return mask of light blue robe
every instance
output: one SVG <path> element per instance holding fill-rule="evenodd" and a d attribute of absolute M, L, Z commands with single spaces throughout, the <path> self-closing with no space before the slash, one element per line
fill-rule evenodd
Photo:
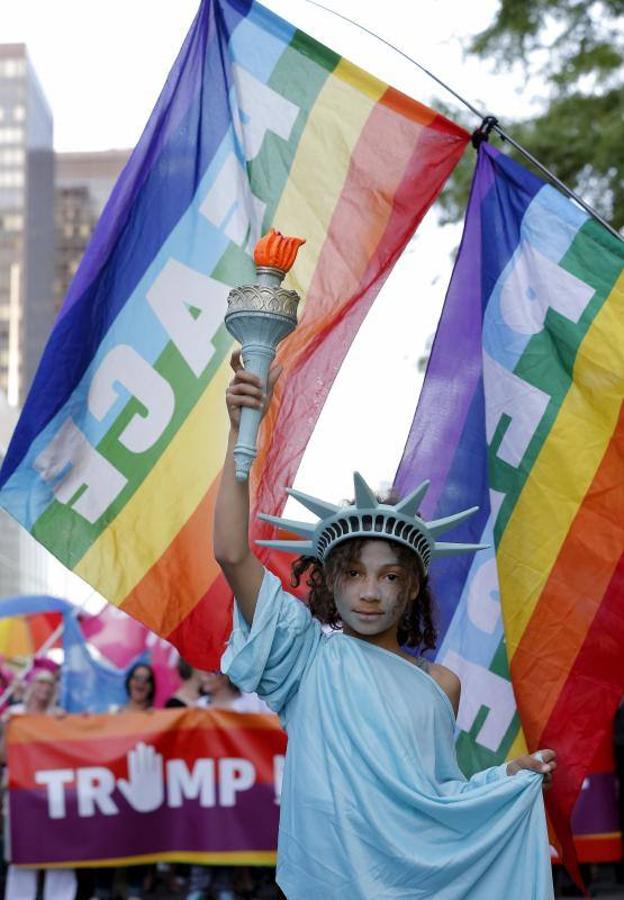
<path fill-rule="evenodd" d="M 278 578 L 266 572 L 251 629 L 236 610 L 233 631 L 221 668 L 243 691 L 257 692 L 280 717 L 289 739 L 281 797 L 277 881 L 289 900 L 380 900 L 387 898 L 442 900 L 541 900 L 554 897 L 540 775 L 526 771 L 507 777 L 504 764 L 465 779 L 458 767 L 454 745 L 454 716 L 449 699 L 432 677 L 406 659 L 359 639 L 336 633 L 326 636 L 305 605 L 284 591 Z"/>

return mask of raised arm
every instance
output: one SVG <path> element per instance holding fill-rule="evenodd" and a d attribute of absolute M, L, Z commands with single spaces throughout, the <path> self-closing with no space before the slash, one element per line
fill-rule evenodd
<path fill-rule="evenodd" d="M 227 389 L 226 400 L 230 422 L 230 430 L 226 454 L 215 511 L 214 534 L 214 551 L 215 557 L 235 595 L 238 608 L 248 624 L 252 623 L 258 594 L 264 575 L 264 569 L 249 546 L 249 487 L 247 481 L 241 482 L 236 481 L 233 452 L 238 436 L 241 407 L 262 408 L 266 401 L 259 379 L 254 375 L 245 371 L 241 363 L 239 350 L 232 354 L 231 364 L 235 374 Z M 281 371 L 280 367 L 273 367 L 269 377 L 269 399 L 274 384 Z"/>

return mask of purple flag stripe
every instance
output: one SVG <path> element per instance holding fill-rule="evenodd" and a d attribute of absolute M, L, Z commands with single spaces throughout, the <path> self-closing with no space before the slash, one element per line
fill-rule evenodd
<path fill-rule="evenodd" d="M 423 516 L 429 517 L 433 515 L 445 484 L 474 394 L 481 378 L 481 305 L 480 234 L 481 205 L 494 180 L 489 167 L 483 177 L 474 180 L 460 249 L 434 342 L 422 392 L 395 481 L 395 487 L 402 497 L 420 481 L 429 478 L 432 484 L 422 505 Z"/>
<path fill-rule="evenodd" d="M 105 815 L 99 812 L 92 816 L 79 816 L 75 790 L 66 789 L 66 815 L 61 819 L 49 819 L 46 793 L 42 791 L 11 790 L 10 795 L 11 838 L 12 862 L 23 865 L 105 860 L 179 852 L 184 853 L 272 852 L 276 850 L 279 809 L 272 785 L 260 784 L 238 793 L 234 807 L 201 807 L 198 799 L 186 799 L 181 807 L 173 808 L 164 805 L 151 813 L 140 813 L 131 808 L 117 790 L 112 793 L 112 800 L 119 810 L 119 814 Z"/>

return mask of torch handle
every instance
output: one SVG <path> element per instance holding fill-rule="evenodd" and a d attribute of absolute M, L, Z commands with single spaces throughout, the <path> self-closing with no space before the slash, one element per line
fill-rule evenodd
<path fill-rule="evenodd" d="M 257 454 L 256 445 L 257 435 L 263 411 L 242 406 L 240 415 L 239 436 L 234 450 L 235 470 L 237 481 L 247 481 L 252 463 Z M 268 383 L 268 375 L 271 363 L 275 357 L 275 349 L 264 344 L 247 342 L 242 345 L 242 358 L 245 369 L 259 377 L 266 393 Z"/>

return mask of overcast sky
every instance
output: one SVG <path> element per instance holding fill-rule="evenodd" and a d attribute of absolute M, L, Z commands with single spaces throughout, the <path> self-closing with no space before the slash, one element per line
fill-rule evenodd
<path fill-rule="evenodd" d="M 56 148 L 60 150 L 90 150 L 134 146 L 199 5 L 196 0 L 5 0 L 1 0 L 0 31 L 2 42 L 25 41 L 54 114 Z M 480 100 L 494 113 L 519 102 L 512 83 L 500 78 L 488 78 L 483 64 L 463 59 L 461 41 L 488 26 L 497 7 L 497 0 L 480 0 L 479 4 L 448 0 L 383 0 L 326 0 L 325 4 L 362 23 L 461 88 L 471 100 Z M 265 4 L 352 60 L 422 100 L 432 100 L 432 82 L 373 39 L 304 0 L 268 0 Z"/>

